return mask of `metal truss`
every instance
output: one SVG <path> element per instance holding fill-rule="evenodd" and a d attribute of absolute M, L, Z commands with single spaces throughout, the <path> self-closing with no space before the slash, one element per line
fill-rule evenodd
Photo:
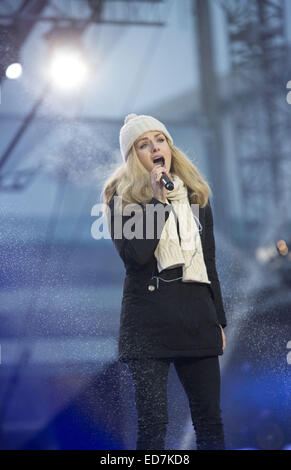
<path fill-rule="evenodd" d="M 286 83 L 291 79 L 290 54 L 284 33 L 284 9 L 281 1 L 261 0 L 216 0 L 225 11 L 228 25 L 229 48 L 233 73 L 233 94 L 230 106 L 236 135 L 235 139 L 237 152 L 244 222 L 250 238 L 257 239 L 260 233 L 260 227 L 266 227 L 262 223 L 268 216 L 271 224 L 288 217 L 288 209 L 291 197 L 290 178 L 290 135 L 291 113 L 286 101 Z"/>
<path fill-rule="evenodd" d="M 92 24 L 100 23 L 121 25 L 164 26 L 165 23 L 160 19 L 163 14 L 159 8 L 164 4 L 163 0 L 84 0 L 80 1 L 72 0 L 5 0 L 0 3 L 0 83 L 5 76 L 5 70 L 10 63 L 18 60 L 19 51 L 33 28 L 39 22 L 48 22 L 52 24 L 52 28 L 48 35 L 58 29 L 66 32 L 74 31 L 80 35 Z M 40 99 L 36 102 L 0 158 L 0 169 L 5 164 L 14 148 L 34 118 L 36 112 L 44 97 L 44 93 Z M 0 190 L 6 190 L 19 189 L 19 183 L 11 184 L 11 175 L 7 185 L 4 179 L 5 175 L 1 175 Z M 15 173 L 15 181 L 19 181 L 19 175 Z"/>
<path fill-rule="evenodd" d="M 38 22 L 49 22 L 53 24 L 60 24 L 70 26 L 80 26 L 90 23 L 103 23 L 125 25 L 163 26 L 162 15 L 160 7 L 165 2 L 162 0 L 85 0 L 81 1 L 71 0 L 48 0 L 44 1 L 49 5 L 49 14 L 44 13 L 40 15 L 36 8 L 31 8 L 42 2 L 33 0 L 27 0 L 22 3 L 28 7 L 17 8 L 13 7 L 13 2 L 6 0 L 0 9 L 0 24 L 16 18 L 23 23 Z"/>

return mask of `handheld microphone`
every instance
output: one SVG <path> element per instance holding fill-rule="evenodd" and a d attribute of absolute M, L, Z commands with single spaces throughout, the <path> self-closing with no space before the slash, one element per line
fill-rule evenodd
<path fill-rule="evenodd" d="M 162 176 L 160 180 L 167 190 L 172 191 L 174 188 L 174 184 L 171 180 L 167 175 L 166 173 L 162 173 Z M 164 158 L 162 157 L 158 158 L 154 161 L 154 164 L 161 163 L 159 162 L 163 163 L 164 162 Z"/>

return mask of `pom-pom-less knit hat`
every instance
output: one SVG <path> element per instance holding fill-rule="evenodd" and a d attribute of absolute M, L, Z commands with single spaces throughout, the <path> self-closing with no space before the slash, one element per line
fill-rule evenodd
<path fill-rule="evenodd" d="M 121 154 L 125 162 L 127 159 L 129 150 L 137 138 L 144 133 L 148 131 L 153 131 L 157 130 L 162 132 L 168 137 L 173 145 L 173 140 L 170 134 L 162 122 L 151 116 L 147 115 L 138 115 L 133 113 L 125 116 L 124 124 L 121 128 L 119 138 Z"/>

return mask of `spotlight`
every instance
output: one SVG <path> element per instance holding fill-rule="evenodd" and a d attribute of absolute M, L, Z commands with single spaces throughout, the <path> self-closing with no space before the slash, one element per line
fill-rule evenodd
<path fill-rule="evenodd" d="M 66 47 L 61 47 L 53 53 L 49 66 L 49 71 L 50 77 L 56 86 L 65 90 L 70 90 L 75 88 L 81 85 L 84 81 L 87 76 L 88 72 L 87 68 L 80 55 L 78 52 L 75 52 Z"/>
<path fill-rule="evenodd" d="M 6 77 L 10 79 L 15 79 L 19 78 L 22 74 L 22 67 L 20 63 L 15 62 L 15 63 L 10 64 L 7 68 L 5 74 L 6 72 Z"/>
<path fill-rule="evenodd" d="M 51 30 L 44 35 L 47 42 L 48 52 L 48 61 L 45 65 L 44 73 L 48 75 L 53 84 L 65 91 L 69 91 L 78 87 L 83 84 L 88 75 L 89 69 L 86 59 L 86 55 L 83 48 L 81 37 L 83 32 L 81 28 L 79 31 L 76 27 L 72 28 L 58 26 L 54 26 Z"/>

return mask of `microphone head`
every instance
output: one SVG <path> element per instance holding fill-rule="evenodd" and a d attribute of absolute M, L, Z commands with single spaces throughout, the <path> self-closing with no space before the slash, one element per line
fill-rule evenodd
<path fill-rule="evenodd" d="M 168 181 L 170 182 L 167 182 L 165 186 L 168 191 L 172 191 L 174 189 L 174 185 L 172 181 Z"/>

